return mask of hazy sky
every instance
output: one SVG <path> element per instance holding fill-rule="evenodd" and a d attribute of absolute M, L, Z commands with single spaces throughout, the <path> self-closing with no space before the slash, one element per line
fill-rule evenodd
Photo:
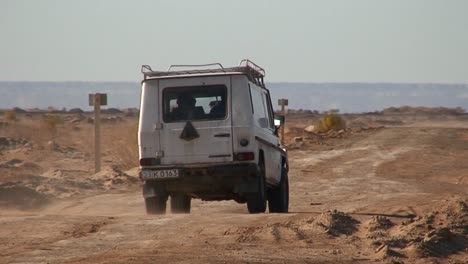
<path fill-rule="evenodd" d="M 367 0 L 241 1 L 200 0 L 194 1 L 164 1 L 44 0 L 40 1 L 0 0 L 0 81 L 66 81 L 70 80 L 97 81 L 137 81 L 141 79 L 140 64 L 148 64 L 164 70 L 170 64 L 196 64 L 214 62 L 221 62 L 226 65 L 237 64 L 242 58 L 250 58 L 267 69 L 267 81 L 314 82 L 432 82 L 468 83 L 468 1 L 462 0 Z"/>

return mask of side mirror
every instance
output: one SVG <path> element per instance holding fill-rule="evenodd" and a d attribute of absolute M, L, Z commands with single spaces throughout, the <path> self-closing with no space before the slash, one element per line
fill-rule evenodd
<path fill-rule="evenodd" d="M 274 134 L 278 136 L 278 131 L 281 126 L 284 125 L 285 119 L 285 117 L 281 115 L 276 115 L 275 113 L 274 119 L 274 123 L 275 129 Z"/>

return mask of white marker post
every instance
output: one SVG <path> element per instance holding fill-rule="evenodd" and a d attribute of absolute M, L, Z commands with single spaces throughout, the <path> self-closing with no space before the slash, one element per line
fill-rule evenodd
<path fill-rule="evenodd" d="M 278 99 L 278 105 L 281 106 L 281 113 L 284 119 L 285 120 L 286 120 L 285 116 L 286 114 L 286 110 L 285 106 L 289 105 L 288 104 L 288 99 Z M 284 122 L 281 127 L 281 145 L 285 146 L 284 145 L 284 138 L 285 126 L 285 122 Z"/>
<path fill-rule="evenodd" d="M 100 106 L 103 105 L 107 105 L 107 94 L 103 94 L 98 93 L 94 94 L 89 94 L 89 104 L 90 106 L 94 106 L 94 123 L 95 131 L 94 135 L 95 139 L 95 172 L 97 173 L 101 171 L 101 160 L 100 137 L 100 120 L 101 122 L 100 113 Z"/>

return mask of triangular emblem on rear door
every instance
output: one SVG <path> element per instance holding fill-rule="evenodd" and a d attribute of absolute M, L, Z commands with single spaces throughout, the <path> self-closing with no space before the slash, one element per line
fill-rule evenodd
<path fill-rule="evenodd" d="M 193 125 L 190 121 L 187 121 L 187 122 L 181 134 L 180 133 L 180 138 L 184 140 L 189 141 L 199 137 L 199 135 L 197 131 Z"/>

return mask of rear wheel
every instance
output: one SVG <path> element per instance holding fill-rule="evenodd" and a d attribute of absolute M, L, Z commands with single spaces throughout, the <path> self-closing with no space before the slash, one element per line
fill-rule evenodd
<path fill-rule="evenodd" d="M 265 168 L 264 163 L 262 158 L 259 162 L 259 174 L 257 180 L 257 192 L 249 194 L 247 198 L 247 205 L 249 213 L 253 214 L 258 213 L 262 213 L 266 211 L 266 195 L 265 172 Z"/>
<path fill-rule="evenodd" d="M 168 197 L 166 196 L 155 196 L 153 197 L 149 197 L 145 198 L 145 202 L 146 210 L 147 214 L 153 215 L 158 214 L 165 214 L 166 212 L 166 205 Z"/>
<path fill-rule="evenodd" d="M 274 213 L 287 213 L 289 205 L 289 187 L 288 174 L 287 169 L 283 167 L 282 172 L 280 183 L 279 185 L 275 187 L 268 190 L 268 202 L 269 212 Z"/>
<path fill-rule="evenodd" d="M 175 195 L 171 195 L 171 209 L 172 213 L 190 213 L 191 207 L 191 197 L 181 194 L 173 194 Z"/>

